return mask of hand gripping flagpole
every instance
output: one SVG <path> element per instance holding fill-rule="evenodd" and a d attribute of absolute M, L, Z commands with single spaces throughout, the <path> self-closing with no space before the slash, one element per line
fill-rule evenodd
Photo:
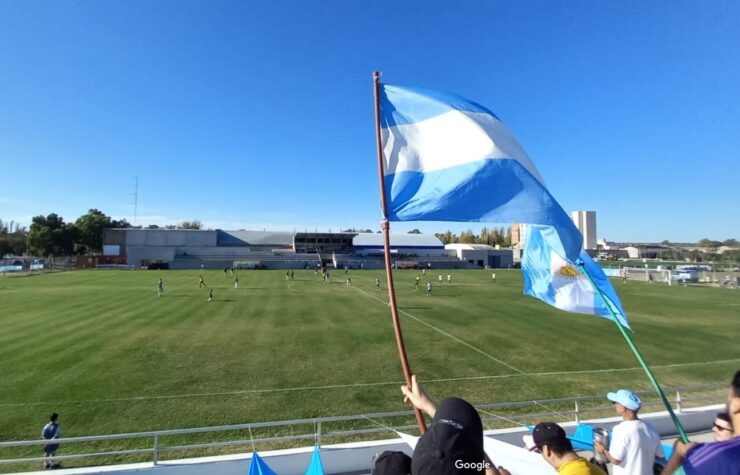
<path fill-rule="evenodd" d="M 618 319 L 611 303 L 596 284 L 584 265 L 581 263 L 580 267 L 591 283 L 593 288 L 599 295 L 611 314 L 612 319 L 630 348 L 633 352 L 658 394 L 679 433 L 682 442 L 688 443 L 689 439 L 680 421 L 674 412 L 662 388 L 629 333 Z"/>
<path fill-rule="evenodd" d="M 389 225 L 387 217 L 387 206 L 384 177 L 384 166 L 380 122 L 379 83 L 380 73 L 376 70 L 373 74 L 374 88 L 376 139 L 381 201 L 383 216 L 381 223 L 384 240 L 384 256 L 392 321 L 400 360 L 407 386 L 412 387 L 411 374 L 399 319 L 394 286 L 391 264 Z M 414 411 L 419 429 L 422 434 L 426 432 L 426 423 L 420 410 L 414 406 Z"/>

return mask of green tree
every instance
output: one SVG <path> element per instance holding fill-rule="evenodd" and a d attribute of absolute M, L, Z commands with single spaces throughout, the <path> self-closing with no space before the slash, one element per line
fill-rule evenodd
<path fill-rule="evenodd" d="M 422 234 L 420 230 L 418 229 L 413 229 L 409 231 L 408 230 L 408 234 Z"/>
<path fill-rule="evenodd" d="M 703 247 L 711 248 L 714 247 L 718 247 L 723 244 L 722 243 L 718 241 L 711 240 L 707 238 L 703 238 L 705 239 L 701 239 L 698 243 L 698 246 Z"/>
<path fill-rule="evenodd" d="M 26 252 L 27 234 L 26 228 L 21 226 L 13 221 L 5 222 L 0 219 L 0 257 L 7 254 L 17 255 L 21 255 Z"/>
<path fill-rule="evenodd" d="M 512 240 L 511 227 L 507 227 L 505 231 L 505 235 L 503 245 L 505 247 L 511 247 L 512 243 Z"/>
<path fill-rule="evenodd" d="M 75 244 L 75 250 L 79 253 L 102 253 L 103 235 L 104 228 L 111 227 L 111 218 L 100 211 L 96 209 L 90 209 L 85 215 L 81 216 L 76 220 L 75 225 L 78 231 L 77 238 Z"/>
<path fill-rule="evenodd" d="M 739 247 L 740 245 L 736 239 L 728 239 L 722 242 L 723 247 L 724 246 L 733 247 Z"/>
<path fill-rule="evenodd" d="M 118 220 L 111 220 L 109 226 L 106 227 L 113 228 L 131 228 L 132 226 L 125 218 L 124 219 Z"/>
<path fill-rule="evenodd" d="M 476 237 L 470 228 L 462 233 L 461 234 L 459 238 L 458 242 L 463 243 L 470 243 L 468 244 L 476 243 Z"/>
<path fill-rule="evenodd" d="M 483 227 L 481 230 L 478 240 L 478 243 L 482 244 L 491 245 L 492 239 L 491 233 L 489 229 L 487 227 Z"/>
<path fill-rule="evenodd" d="M 74 251 L 74 245 L 77 235 L 77 230 L 74 224 L 64 222 L 63 218 L 54 213 L 52 213 L 46 216 L 40 215 L 33 218 L 29 231 L 28 239 L 30 250 L 33 254 L 44 256 L 53 255 L 71 255 Z"/>
<path fill-rule="evenodd" d="M 435 233 L 435 236 L 444 244 L 448 244 L 452 243 L 457 242 L 457 237 L 449 230 L 445 231 L 447 232 L 441 233 Z"/>
<path fill-rule="evenodd" d="M 179 229 L 194 230 L 198 230 L 202 229 L 203 225 L 202 224 L 199 220 L 193 220 L 191 221 L 184 221 L 180 223 L 177 227 Z"/>

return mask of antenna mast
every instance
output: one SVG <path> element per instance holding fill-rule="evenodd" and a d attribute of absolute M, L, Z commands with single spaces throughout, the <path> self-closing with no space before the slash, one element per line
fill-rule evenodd
<path fill-rule="evenodd" d="M 135 176 L 134 193 L 134 226 L 138 225 L 137 224 L 138 202 L 138 176 Z"/>

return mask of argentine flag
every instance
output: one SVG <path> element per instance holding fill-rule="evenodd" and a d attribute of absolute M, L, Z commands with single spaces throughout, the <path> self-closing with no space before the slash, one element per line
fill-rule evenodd
<path fill-rule="evenodd" d="M 576 263 L 564 257 L 556 250 L 559 238 L 555 229 L 549 226 L 528 225 L 527 228 L 521 264 L 524 281 L 524 293 L 537 298 L 559 309 L 575 313 L 592 314 L 612 319 L 610 307 L 620 323 L 627 328 L 631 328 L 616 292 L 602 270 L 585 251 L 581 252 Z M 593 286 L 584 270 L 590 275 L 594 282 Z M 604 297 L 600 296 L 594 286 L 598 288 Z"/>
<path fill-rule="evenodd" d="M 454 95 L 435 91 L 383 84 L 380 90 L 380 121 L 385 170 L 384 178 L 388 208 L 386 217 L 391 221 L 476 221 L 506 223 L 519 222 L 553 226 L 557 230 L 558 242 L 551 242 L 560 254 L 576 260 L 581 249 L 582 237 L 569 216 L 549 193 L 538 170 L 506 126 L 489 110 L 475 103 Z"/>

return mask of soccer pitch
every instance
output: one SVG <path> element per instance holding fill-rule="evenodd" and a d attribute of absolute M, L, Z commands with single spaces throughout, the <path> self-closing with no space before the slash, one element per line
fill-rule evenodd
<path fill-rule="evenodd" d="M 384 271 L 350 271 L 352 286 L 345 285 L 345 271 L 332 271 L 329 285 L 311 270 L 295 271 L 295 280 L 286 281 L 284 271 L 239 271 L 239 290 L 222 271 L 122 271 L 106 270 L 0 277 L 0 440 L 36 438 L 51 411 L 60 413 L 65 437 L 399 410 L 404 408 L 399 389 L 402 380 L 389 313 Z M 423 277 L 418 292 L 413 285 L 418 271 L 395 271 L 399 306 L 411 366 L 435 399 L 457 394 L 475 404 L 602 393 L 620 387 L 649 390 L 650 384 L 612 322 L 601 318 L 565 313 L 523 295 L 520 271 L 444 270 L 445 284 L 439 286 L 435 270 Z M 724 289 L 614 282 L 635 330 L 634 338 L 664 386 L 725 383 L 740 366 L 740 292 Z M 216 300 L 207 303 L 208 291 L 197 287 L 201 272 Z M 164 297 L 157 297 L 157 279 L 164 280 Z M 430 298 L 423 289 L 429 279 L 434 285 Z M 375 276 L 381 279 L 381 291 L 375 290 Z M 446 274 L 452 274 L 452 286 L 446 283 Z"/>

